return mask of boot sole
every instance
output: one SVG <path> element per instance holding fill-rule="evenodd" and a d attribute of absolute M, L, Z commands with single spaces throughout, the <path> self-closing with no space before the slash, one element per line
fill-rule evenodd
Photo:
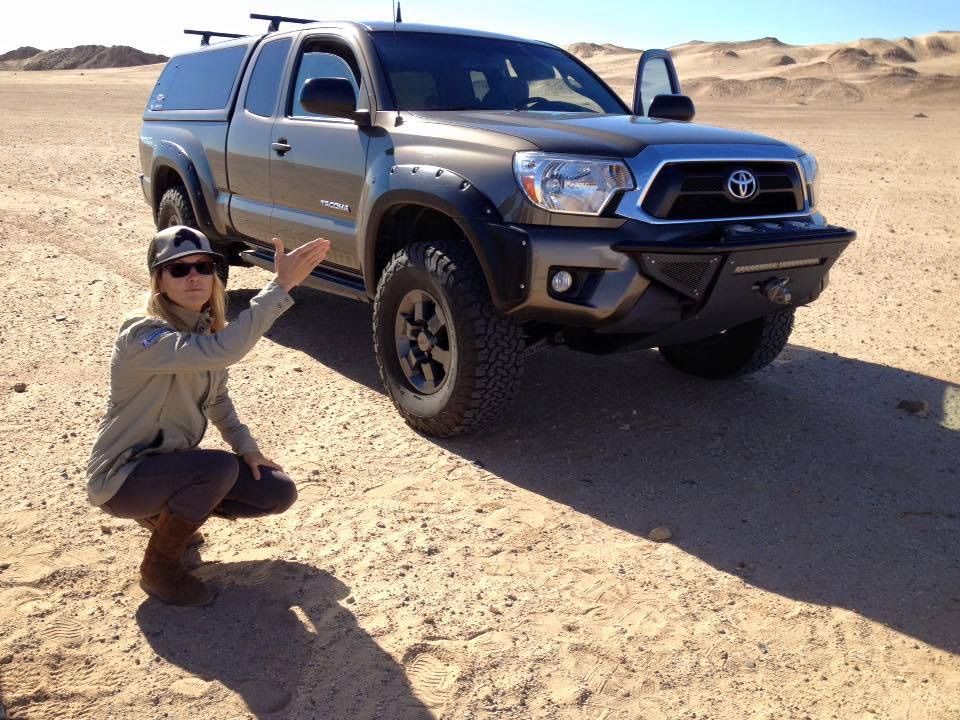
<path fill-rule="evenodd" d="M 142 579 L 139 582 L 140 587 L 149 595 L 157 599 L 166 604 L 183 607 L 201 607 L 209 605 L 214 601 L 216 594 L 212 591 L 208 589 L 208 595 L 206 598 L 193 602 L 178 601 L 166 596 L 150 586 Z"/>

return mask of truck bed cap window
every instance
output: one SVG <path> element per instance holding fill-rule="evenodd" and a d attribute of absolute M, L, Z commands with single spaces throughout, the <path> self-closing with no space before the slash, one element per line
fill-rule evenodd
<path fill-rule="evenodd" d="M 248 49 L 248 45 L 236 45 L 220 49 L 207 50 L 175 57 L 168 62 L 158 80 L 148 104 L 148 109 L 152 111 L 173 110 L 215 110 L 225 108 L 229 100 L 239 69 Z"/>

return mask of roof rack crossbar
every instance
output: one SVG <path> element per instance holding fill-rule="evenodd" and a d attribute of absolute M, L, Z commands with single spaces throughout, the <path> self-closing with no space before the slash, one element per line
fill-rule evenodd
<path fill-rule="evenodd" d="M 310 19 L 298 18 L 274 15 L 251 13 L 249 18 L 260 20 L 269 20 L 268 32 L 275 32 L 279 29 L 280 23 L 287 22 L 285 23 L 306 24 L 318 22 L 318 21 Z"/>
<path fill-rule="evenodd" d="M 240 38 L 246 36 L 242 34 L 220 32 L 205 30 L 184 29 L 184 34 L 201 36 L 201 46 L 209 46 L 211 37 L 232 38 Z"/>

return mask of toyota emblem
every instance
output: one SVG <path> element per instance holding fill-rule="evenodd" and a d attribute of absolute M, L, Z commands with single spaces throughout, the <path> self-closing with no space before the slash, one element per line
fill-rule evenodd
<path fill-rule="evenodd" d="M 758 192 L 758 183 L 756 177 L 750 172 L 746 170 L 735 170 L 729 177 L 727 181 L 727 191 L 735 200 L 749 200 Z"/>

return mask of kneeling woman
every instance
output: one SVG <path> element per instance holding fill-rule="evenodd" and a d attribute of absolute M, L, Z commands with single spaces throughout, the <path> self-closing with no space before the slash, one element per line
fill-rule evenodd
<path fill-rule="evenodd" d="M 213 599 L 213 592 L 182 565 L 182 553 L 210 514 L 231 518 L 260 516 L 284 512 L 296 500 L 296 486 L 277 464 L 263 456 L 247 427 L 238 420 L 227 389 L 227 367 L 239 361 L 293 302 L 288 291 L 302 282 L 327 253 L 330 242 L 318 238 L 285 255 L 281 241 L 275 240 L 276 275 L 233 322 L 225 324 L 225 288 L 215 272 L 216 262 L 226 261 L 212 249 L 206 236 L 192 228 L 176 226 L 157 233 L 148 254 L 150 292 L 145 309 L 124 319 L 111 358 L 109 406 L 100 426 L 88 467 L 88 495 L 91 502 L 114 516 L 136 520 L 153 529 L 140 569 L 141 587 L 164 602 L 181 605 L 205 605 Z M 234 452 L 197 449 L 210 420 Z"/>

